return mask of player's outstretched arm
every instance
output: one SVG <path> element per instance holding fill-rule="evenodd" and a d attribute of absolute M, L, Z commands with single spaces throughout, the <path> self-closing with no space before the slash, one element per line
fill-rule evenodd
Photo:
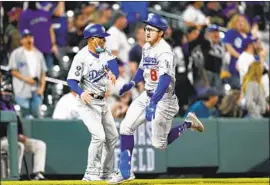
<path fill-rule="evenodd" d="M 132 80 L 133 81 L 131 81 L 123 86 L 120 90 L 119 93 L 120 96 L 124 94 L 124 93 L 128 91 L 134 86 L 141 81 L 143 81 L 143 74 L 144 70 L 140 68 L 139 67 L 135 75 Z"/>
<path fill-rule="evenodd" d="M 152 97 L 151 96 L 150 102 L 146 109 L 146 120 L 151 121 L 155 118 L 155 112 L 157 103 L 160 101 L 166 92 L 166 91 L 168 88 L 171 81 L 171 77 L 167 74 L 166 73 L 162 75 L 161 75 L 159 79 L 158 85 L 156 90 Z"/>

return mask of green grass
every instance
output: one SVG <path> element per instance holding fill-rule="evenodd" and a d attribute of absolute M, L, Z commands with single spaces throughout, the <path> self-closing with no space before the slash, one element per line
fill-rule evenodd
<path fill-rule="evenodd" d="M 269 185 L 269 179 L 267 178 L 230 178 L 226 179 L 138 179 L 131 181 L 123 183 L 123 184 L 132 185 L 162 185 L 167 184 L 188 185 Z M 92 182 L 86 182 L 75 180 L 77 181 L 68 180 L 64 180 L 62 181 L 3 181 L 2 180 L 1 185 L 87 185 L 91 184 L 95 185 L 108 184 L 106 181 Z"/>

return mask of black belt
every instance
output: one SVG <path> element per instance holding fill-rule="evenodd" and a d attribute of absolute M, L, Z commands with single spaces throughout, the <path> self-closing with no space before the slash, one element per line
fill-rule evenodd
<path fill-rule="evenodd" d="M 104 96 L 102 96 L 95 94 L 91 93 L 93 94 L 90 94 L 93 98 L 101 100 L 105 99 L 104 98 Z"/>

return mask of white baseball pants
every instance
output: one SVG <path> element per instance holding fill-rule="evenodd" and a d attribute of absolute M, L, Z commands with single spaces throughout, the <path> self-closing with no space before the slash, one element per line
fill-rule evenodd
<path fill-rule="evenodd" d="M 28 152 L 33 153 L 34 157 L 33 173 L 42 172 L 46 171 L 45 170 L 46 152 L 46 145 L 43 141 L 31 138 L 28 138 L 25 143 L 19 142 L 18 143 L 18 163 L 19 173 L 21 173 L 22 161 L 24 153 L 24 151 Z M 1 150 L 2 150 L 8 153 L 8 141 L 7 137 L 5 137 L 1 139 Z"/>
<path fill-rule="evenodd" d="M 155 148 L 164 149 L 167 147 L 167 137 L 171 128 L 172 122 L 174 117 L 178 112 L 179 108 L 178 104 L 178 100 L 176 96 L 165 93 L 162 99 L 158 102 L 156 110 L 155 119 L 151 121 L 152 131 L 152 144 Z M 133 101 L 129 107 L 125 117 L 122 121 L 120 125 L 120 134 L 127 135 L 133 135 L 134 131 L 138 128 L 138 126 L 148 121 L 145 118 L 146 108 L 149 104 L 150 98 L 145 91 L 138 97 Z"/>
<path fill-rule="evenodd" d="M 88 159 L 86 173 L 94 175 L 105 175 L 110 173 L 113 171 L 114 159 L 114 149 L 117 142 L 118 136 L 117 128 L 110 109 L 107 104 L 105 100 L 92 99 L 89 105 L 86 105 L 80 102 L 78 106 L 78 111 L 81 118 L 91 134 L 92 138 L 91 137 L 91 142 L 88 149 Z"/>

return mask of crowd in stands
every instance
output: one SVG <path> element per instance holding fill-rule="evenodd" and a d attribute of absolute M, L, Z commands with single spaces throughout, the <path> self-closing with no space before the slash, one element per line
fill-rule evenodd
<path fill-rule="evenodd" d="M 218 117 L 246 117 L 259 118 L 269 116 L 270 111 L 269 104 L 269 35 L 263 33 L 269 31 L 269 20 L 267 20 L 267 12 L 264 8 L 269 6 L 269 2 L 205 2 L 197 1 L 191 2 L 123 2 L 119 3 L 113 2 L 32 2 L 17 4 L 11 2 L 5 3 L 3 28 L 4 37 L 0 39 L 5 42 L 4 55 L 1 50 L 1 65 L 9 67 L 9 72 L 1 71 L 4 76 L 12 75 L 13 90 L 3 84 L 11 81 L 4 77 L 1 92 L 6 91 L 13 92 L 15 109 L 24 117 L 52 117 L 56 119 L 79 119 L 76 110 L 75 94 L 64 85 L 60 83 L 45 82 L 46 77 L 65 80 L 74 55 L 87 44 L 83 37 L 83 30 L 87 24 L 98 23 L 103 25 L 111 35 L 106 41 L 106 47 L 117 57 L 120 74 L 115 86 L 109 84 L 106 97 L 115 118 L 123 118 L 129 105 L 144 89 L 144 84 L 140 83 L 129 93 L 119 97 L 118 92 L 121 87 L 133 77 L 141 61 L 142 47 L 144 43 L 144 26 L 141 21 L 147 17 L 148 7 L 155 7 L 159 3 L 165 12 L 169 10 L 182 17 L 184 24 L 184 28 L 175 28 L 172 24 L 164 35 L 164 39 L 171 45 L 175 54 L 176 74 L 176 87 L 175 92 L 179 100 L 179 116 L 185 116 L 189 111 L 194 112 L 201 118 Z M 0 100 L 4 101 L 4 94 Z"/>

